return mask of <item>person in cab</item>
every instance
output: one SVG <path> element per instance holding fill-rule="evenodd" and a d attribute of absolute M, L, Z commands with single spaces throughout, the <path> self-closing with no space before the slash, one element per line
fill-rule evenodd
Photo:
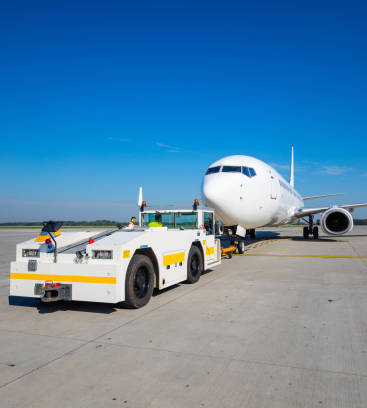
<path fill-rule="evenodd" d="M 155 216 L 155 221 L 150 222 L 148 225 L 148 227 L 163 227 L 162 220 L 162 215 L 160 213 L 156 213 Z"/>

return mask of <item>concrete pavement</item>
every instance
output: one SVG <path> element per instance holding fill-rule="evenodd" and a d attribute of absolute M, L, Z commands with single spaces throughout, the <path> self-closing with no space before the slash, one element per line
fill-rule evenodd
<path fill-rule="evenodd" d="M 37 407 L 51 404 L 55 407 L 312 407 L 365 407 L 367 398 L 367 257 L 367 227 L 356 227 L 351 234 L 340 237 L 322 237 L 319 241 L 300 239 L 301 230 L 297 228 L 281 228 L 258 232 L 262 242 L 268 242 L 267 237 L 274 241 L 247 249 L 245 256 L 236 256 L 206 274 L 194 285 L 182 284 L 156 294 L 147 306 L 138 310 L 127 310 L 111 305 L 71 302 L 52 305 L 13 299 L 9 306 L 7 276 L 9 272 L 8 262 L 15 257 L 15 243 L 35 235 L 35 231 L 0 230 L 0 399 L 2 407 Z M 346 256 L 346 258 L 325 258 L 324 256 Z M 286 257 L 277 255 L 299 255 L 299 257 Z M 316 254 L 319 258 L 301 257 Z"/>

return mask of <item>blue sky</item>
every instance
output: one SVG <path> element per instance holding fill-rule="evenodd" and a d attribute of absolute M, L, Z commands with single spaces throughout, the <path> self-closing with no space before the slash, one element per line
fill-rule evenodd
<path fill-rule="evenodd" d="M 143 185 L 145 199 L 152 204 L 188 204 L 199 195 L 202 176 L 209 164 L 228 154 L 249 154 L 272 164 L 287 178 L 291 144 L 295 146 L 296 170 L 296 187 L 302 195 L 345 192 L 346 196 L 314 201 L 312 206 L 340 203 L 367 202 L 366 136 L 367 132 L 367 6 L 365 2 L 312 1 L 202 2 L 143 2 L 105 1 L 21 2 L 15 1 L 2 5 L 0 16 L 0 131 L 1 139 L 0 162 L 0 222 L 8 221 L 56 219 L 106 219 L 125 220 L 136 212 L 138 186 Z M 367 217 L 367 209 L 355 211 L 355 217 Z"/>

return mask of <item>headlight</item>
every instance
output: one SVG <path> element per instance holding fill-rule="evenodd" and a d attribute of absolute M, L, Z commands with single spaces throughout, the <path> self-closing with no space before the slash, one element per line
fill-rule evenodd
<path fill-rule="evenodd" d="M 112 259 L 112 251 L 110 250 L 92 250 L 92 258 L 95 259 Z"/>
<path fill-rule="evenodd" d="M 22 249 L 22 256 L 25 257 L 39 257 L 39 249 Z"/>

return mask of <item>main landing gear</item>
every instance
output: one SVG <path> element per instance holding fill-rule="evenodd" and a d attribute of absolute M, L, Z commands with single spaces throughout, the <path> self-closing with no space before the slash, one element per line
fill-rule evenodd
<path fill-rule="evenodd" d="M 256 233 L 255 229 L 251 229 L 247 230 L 247 232 L 251 239 L 255 239 L 256 237 Z"/>
<path fill-rule="evenodd" d="M 312 214 L 311 216 L 310 214 L 308 224 L 309 224 L 308 228 L 306 225 L 303 229 L 303 235 L 304 239 L 308 239 L 311 234 L 312 234 L 314 239 L 318 239 L 319 237 L 319 231 L 317 226 L 314 226 L 313 218 Z"/>

